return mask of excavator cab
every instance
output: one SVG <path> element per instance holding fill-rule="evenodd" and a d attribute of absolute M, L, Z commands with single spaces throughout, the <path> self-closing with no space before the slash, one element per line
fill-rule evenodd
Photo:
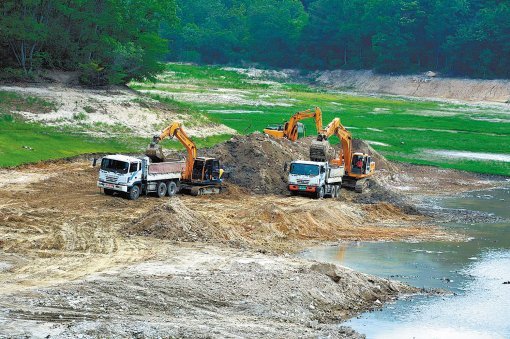
<path fill-rule="evenodd" d="M 372 161 L 371 157 L 367 154 L 361 153 L 354 153 L 352 157 L 351 166 L 351 174 L 357 176 L 365 176 L 371 174 L 372 170 L 375 169 L 375 162 L 372 166 Z"/>
<path fill-rule="evenodd" d="M 192 182 L 198 182 L 206 184 L 213 183 L 220 183 L 223 172 L 218 159 L 200 157 L 195 159 L 193 166 L 192 176 L 191 178 Z"/>

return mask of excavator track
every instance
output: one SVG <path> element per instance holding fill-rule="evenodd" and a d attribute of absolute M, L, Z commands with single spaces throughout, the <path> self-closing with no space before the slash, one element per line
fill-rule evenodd
<path fill-rule="evenodd" d="M 369 185 L 369 180 L 367 179 L 360 179 L 355 182 L 355 186 L 354 188 L 355 192 L 360 193 L 362 193 L 368 189 Z"/>

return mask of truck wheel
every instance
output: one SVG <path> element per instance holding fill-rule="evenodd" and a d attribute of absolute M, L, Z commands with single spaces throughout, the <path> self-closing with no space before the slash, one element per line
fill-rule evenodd
<path fill-rule="evenodd" d="M 319 187 L 316 193 L 316 198 L 319 199 L 324 198 L 324 187 Z"/>
<path fill-rule="evenodd" d="M 157 185 L 157 195 L 159 198 L 164 197 L 167 193 L 167 185 L 163 182 L 159 182 Z"/>
<path fill-rule="evenodd" d="M 109 195 L 110 196 L 114 194 L 114 190 L 108 189 L 105 188 L 104 190 L 104 194 L 107 195 Z"/>
<path fill-rule="evenodd" d="M 129 191 L 128 196 L 129 200 L 135 200 L 139 198 L 140 194 L 140 190 L 139 186 L 135 185 Z"/>
<path fill-rule="evenodd" d="M 167 185 L 167 195 L 170 196 L 174 196 L 178 191 L 178 189 L 176 183 L 172 181 L 170 181 Z"/>
<path fill-rule="evenodd" d="M 335 190 L 335 194 L 337 199 L 340 198 L 341 192 L 341 186 L 336 186 Z"/>

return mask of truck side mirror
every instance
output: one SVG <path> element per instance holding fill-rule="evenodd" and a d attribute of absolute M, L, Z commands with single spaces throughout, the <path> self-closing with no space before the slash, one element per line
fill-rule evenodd
<path fill-rule="evenodd" d="M 97 158 L 93 158 L 92 165 L 94 167 L 96 167 L 97 163 L 98 158 L 97 160 Z"/>
<path fill-rule="evenodd" d="M 286 162 L 285 161 L 283 169 L 285 173 L 286 171 L 287 173 L 288 167 L 288 163 Z"/>

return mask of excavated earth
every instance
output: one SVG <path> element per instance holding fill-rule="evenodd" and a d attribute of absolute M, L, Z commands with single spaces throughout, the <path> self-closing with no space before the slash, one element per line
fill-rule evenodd
<path fill-rule="evenodd" d="M 0 170 L 0 337 L 255 337 L 351 337 L 359 335 L 337 324 L 361 312 L 381 305 L 403 293 L 418 293 L 417 289 L 398 283 L 358 273 L 344 267 L 298 259 L 290 254 L 318 243 L 352 240 L 441 240 L 458 239 L 457 235 L 447 233 L 431 223 L 432 219 L 419 211 L 416 197 L 433 195 L 438 190 L 451 193 L 499 185 L 493 178 L 429 167 L 403 166 L 388 162 L 374 152 L 379 171 L 369 192 L 359 195 L 343 189 L 341 198 L 317 200 L 285 196 L 284 162 L 306 157 L 306 139 L 293 144 L 286 141 L 275 141 L 261 134 L 247 136 L 240 135 L 203 153 L 219 157 L 231 175 L 226 193 L 215 196 L 192 197 L 179 195 L 171 198 L 142 197 L 136 201 L 129 201 L 120 196 L 105 196 L 96 188 L 97 170 L 86 160 L 60 161 Z M 427 182 L 426 175 L 435 179 Z"/>

